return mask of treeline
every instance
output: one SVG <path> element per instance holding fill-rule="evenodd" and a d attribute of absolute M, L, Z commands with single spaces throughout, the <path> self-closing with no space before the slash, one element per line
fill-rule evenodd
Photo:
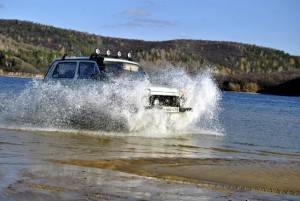
<path fill-rule="evenodd" d="M 215 41 L 193 40 L 174 40 L 158 42 L 154 41 L 131 40 L 125 39 L 107 37 L 70 30 L 57 28 L 50 26 L 23 21 L 15 20 L 0 20 L 0 69 L 5 72 L 43 73 L 46 69 L 48 64 L 55 58 L 59 57 L 66 53 L 70 55 L 83 56 L 87 56 L 97 47 L 103 50 L 110 49 L 114 51 L 120 50 L 124 52 L 132 51 L 136 60 L 144 64 L 149 71 L 156 71 L 161 68 L 173 66 L 174 67 L 183 68 L 190 73 L 196 73 L 200 71 L 205 67 L 212 68 L 221 87 L 230 90 L 244 90 L 256 91 L 268 86 L 278 84 L 288 80 L 300 77 L 300 57 L 290 55 L 282 51 L 253 45 L 230 42 Z"/>

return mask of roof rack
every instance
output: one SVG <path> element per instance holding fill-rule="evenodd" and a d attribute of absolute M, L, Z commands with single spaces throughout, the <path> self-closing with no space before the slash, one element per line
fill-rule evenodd
<path fill-rule="evenodd" d="M 108 49 L 105 53 L 104 55 L 101 50 L 98 48 L 96 48 L 94 54 L 93 52 L 90 56 L 90 59 L 94 59 L 98 57 L 110 57 L 115 58 L 126 59 L 132 61 L 132 53 L 130 52 L 127 53 L 127 57 L 122 57 L 122 55 L 121 51 L 116 51 L 118 52 L 114 55 L 112 55 L 112 51 Z"/>
<path fill-rule="evenodd" d="M 66 52 L 65 55 L 64 53 L 61 59 L 61 60 L 65 60 L 65 59 L 67 55 Z"/>

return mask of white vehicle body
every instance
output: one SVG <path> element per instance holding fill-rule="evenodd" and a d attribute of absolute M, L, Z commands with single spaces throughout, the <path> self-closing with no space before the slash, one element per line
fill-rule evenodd
<path fill-rule="evenodd" d="M 139 63 L 120 58 L 102 57 L 97 57 L 97 54 L 96 57 L 71 57 L 59 59 L 55 60 L 50 66 L 44 78 L 44 81 L 60 81 L 65 82 L 71 80 L 88 79 L 92 79 L 101 81 L 103 78 L 108 79 L 107 77 L 111 74 L 117 73 L 115 71 L 123 71 L 130 74 L 130 73 L 147 78 L 147 76 Z M 183 96 L 178 89 L 171 88 L 165 87 L 150 87 L 145 90 L 145 97 L 146 101 L 145 106 L 146 109 L 160 109 L 167 112 L 182 112 L 191 111 L 191 108 L 184 107 L 184 101 L 186 97 Z M 82 74 L 81 69 L 83 64 L 91 69 L 87 74 Z M 85 66 L 85 71 L 87 68 Z"/>
<path fill-rule="evenodd" d="M 160 87 L 149 87 L 150 95 L 157 95 L 172 96 L 180 96 L 180 94 L 179 90 L 174 88 Z"/>

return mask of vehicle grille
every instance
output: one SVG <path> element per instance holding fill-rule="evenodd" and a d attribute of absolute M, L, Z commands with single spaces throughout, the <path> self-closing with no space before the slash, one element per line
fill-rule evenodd
<path fill-rule="evenodd" d="M 149 101 L 151 106 L 154 106 L 154 101 L 157 100 L 159 101 L 159 105 L 162 106 L 176 107 L 180 107 L 180 98 L 177 96 L 163 96 L 157 95 L 153 95 L 149 97 Z"/>

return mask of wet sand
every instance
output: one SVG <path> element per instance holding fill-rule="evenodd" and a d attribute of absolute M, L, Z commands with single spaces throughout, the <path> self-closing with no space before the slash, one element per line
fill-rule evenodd
<path fill-rule="evenodd" d="M 197 201 L 201 200 L 210 201 L 243 201 L 247 200 L 266 201 L 299 200 L 299 196 L 285 194 L 271 193 L 239 188 L 230 188 L 226 185 L 217 184 L 212 182 L 199 182 L 199 180 L 195 180 L 173 175 L 192 175 L 192 171 L 188 174 L 189 168 L 180 173 L 175 169 L 168 174 L 164 173 L 158 168 L 159 175 L 153 171 L 154 167 L 158 166 L 162 167 L 171 166 L 179 167 L 179 164 L 157 164 L 153 167 L 147 162 L 142 163 L 134 161 L 136 166 L 142 166 L 138 171 L 140 175 L 148 175 L 147 177 L 125 172 L 108 169 L 102 169 L 102 167 L 116 169 L 128 165 L 127 161 L 118 161 L 115 165 L 113 161 L 85 161 L 85 164 L 81 161 L 75 161 L 81 165 L 77 165 L 73 160 L 74 165 L 52 162 L 42 165 L 36 165 L 22 169 L 18 174 L 17 179 L 4 189 L 0 195 L 0 200 L 10 201 L 11 200 L 23 201 L 32 200 L 44 201 L 63 200 L 126 200 L 131 201 L 154 200 L 180 200 Z M 151 178 L 149 175 L 147 168 L 153 170 Z M 87 166 L 91 166 L 92 162 L 97 168 Z M 169 171 L 173 167 L 168 167 Z"/>
<path fill-rule="evenodd" d="M 224 138 L 213 136 L 192 136 L 173 138 L 148 138 L 132 136 L 123 137 L 113 136 L 101 136 L 95 137 L 79 133 L 39 132 L 0 129 L 0 201 L 41 200 L 45 201 L 60 200 L 174 200 L 236 201 L 241 200 L 262 201 L 300 200 L 300 155 L 296 152 L 289 152 L 277 150 L 270 151 L 247 145 L 243 148 L 226 146 L 221 146 L 218 142 Z"/>
<path fill-rule="evenodd" d="M 296 194 L 300 196 L 300 162 L 293 161 L 285 162 L 281 162 L 262 160 L 232 159 L 198 159 L 176 158 L 162 158 L 158 159 L 154 158 L 140 158 L 142 159 L 106 160 L 99 160 L 95 161 L 87 160 L 60 160 L 52 161 L 57 163 L 114 170 L 138 175 L 166 179 L 198 184 L 202 187 L 206 187 L 215 189 L 237 189 L 235 190 L 244 189 L 280 193 Z"/>

